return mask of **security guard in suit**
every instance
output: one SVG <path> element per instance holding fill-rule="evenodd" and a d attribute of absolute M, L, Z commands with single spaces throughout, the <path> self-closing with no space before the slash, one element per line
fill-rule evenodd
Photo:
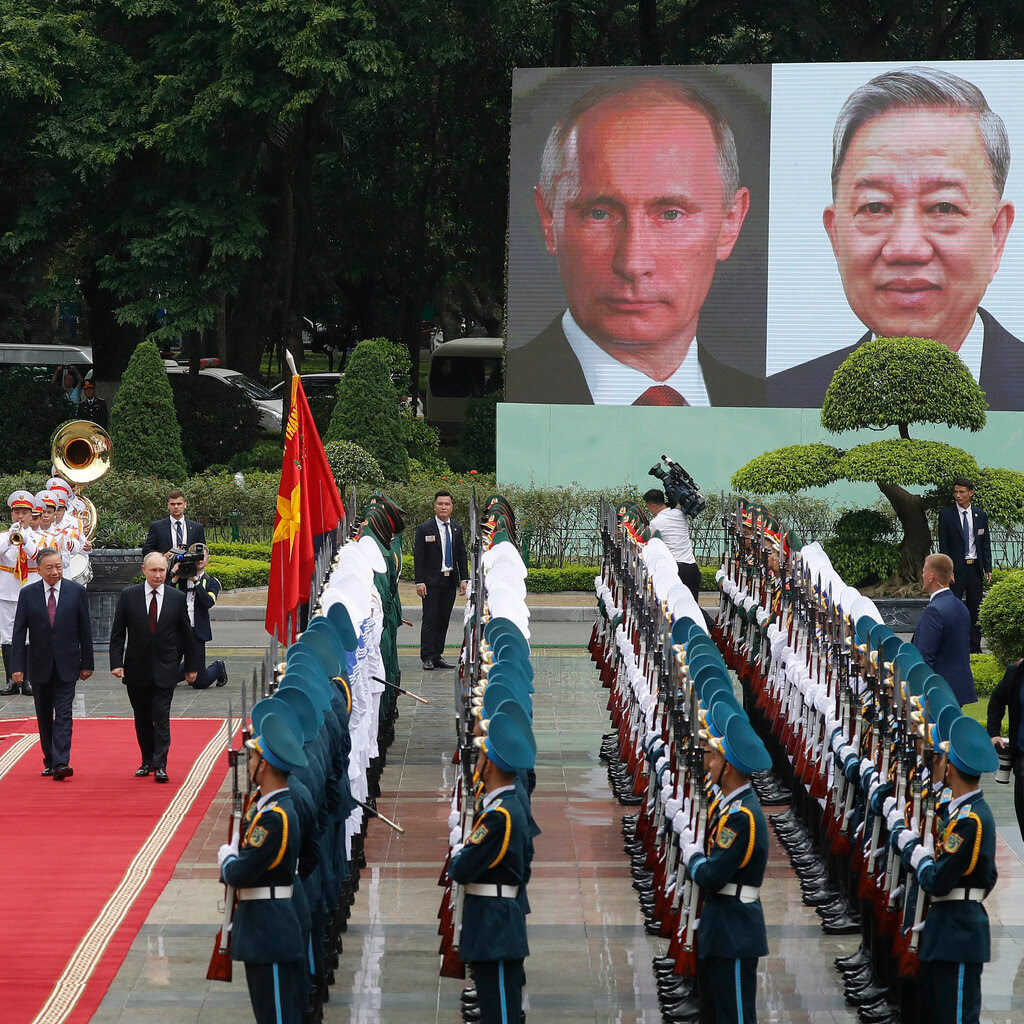
<path fill-rule="evenodd" d="M 983 726 L 962 715 L 950 725 L 948 741 L 941 745 L 946 754 L 945 780 L 951 791 L 951 799 L 943 815 L 938 818 L 937 835 L 921 837 L 917 831 L 894 821 L 889 842 L 900 851 L 907 870 L 914 873 L 923 891 L 931 896 L 921 937 L 919 983 L 929 1024 L 977 1024 L 980 1014 L 982 965 L 991 959 L 989 920 L 982 903 L 998 880 L 995 859 L 996 831 L 993 816 L 980 788 L 980 775 L 998 768 L 998 757 Z"/>
<path fill-rule="evenodd" d="M 682 856 L 690 876 L 702 891 L 703 903 L 697 935 L 698 975 L 702 1021 L 720 1024 L 756 1023 L 756 979 L 757 959 L 768 954 L 766 929 L 759 894 L 767 863 L 769 843 L 766 822 L 749 778 L 752 773 L 765 770 L 772 764 L 770 756 L 743 711 L 735 710 L 722 721 L 722 736 L 706 735 L 705 763 L 712 784 L 721 793 L 704 847 L 696 843 L 692 834 L 684 834 Z"/>
<path fill-rule="evenodd" d="M 518 895 L 526 879 L 529 834 L 526 816 L 516 792 L 516 771 L 533 768 L 536 753 L 514 717 L 499 711 L 488 721 L 487 734 L 476 741 L 481 751 L 476 769 L 485 793 L 471 833 L 465 845 L 456 845 L 447 870 L 452 880 L 466 887 L 459 956 L 470 965 L 477 988 L 481 1024 L 509 1024 L 520 1021 L 521 1012 L 524 958 L 529 955 L 525 916 Z"/>
<path fill-rule="evenodd" d="M 210 557 L 208 549 L 199 565 L 196 577 L 184 581 L 189 615 L 192 626 L 196 652 L 200 663 L 197 677 L 192 686 L 197 689 L 205 689 L 214 684 L 218 687 L 225 686 L 229 678 L 224 660 L 216 660 L 207 666 L 205 656 L 205 645 L 212 640 L 212 630 L 210 620 L 210 612 L 221 592 L 221 582 L 214 575 L 204 572 Z M 184 676 L 184 665 L 180 673 Z M 172 583 L 176 580 L 172 574 Z"/>
<path fill-rule="evenodd" d="M 223 881 L 235 887 L 239 900 L 232 927 L 231 958 L 245 963 L 248 987 L 257 1024 L 301 1024 L 301 1008 L 307 991 L 306 947 L 299 918 L 292 900 L 300 840 L 297 815 L 288 788 L 289 772 L 307 764 L 302 747 L 283 719 L 270 713 L 262 721 L 260 734 L 247 741 L 249 779 L 255 791 L 237 846 L 230 843 L 219 848 L 218 859 Z"/>

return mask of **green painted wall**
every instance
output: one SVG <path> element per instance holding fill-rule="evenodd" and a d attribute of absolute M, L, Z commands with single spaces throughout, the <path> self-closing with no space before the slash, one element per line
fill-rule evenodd
<path fill-rule="evenodd" d="M 682 464 L 706 493 L 729 488 L 729 477 L 739 466 L 764 451 L 785 445 L 823 441 L 847 448 L 862 442 L 897 436 L 897 430 L 863 431 L 831 435 L 822 428 L 818 409 L 681 408 L 503 404 L 498 405 L 497 464 L 499 481 L 504 483 L 556 485 L 574 482 L 593 488 L 611 487 L 629 480 L 644 489 L 657 483 L 646 473 L 664 452 Z M 1024 470 L 1024 412 L 990 412 L 985 430 L 976 434 L 934 426 L 911 427 L 912 437 L 940 440 L 972 452 L 980 464 Z M 881 496 L 871 485 L 842 483 L 808 492 L 850 505 L 871 504 Z"/>

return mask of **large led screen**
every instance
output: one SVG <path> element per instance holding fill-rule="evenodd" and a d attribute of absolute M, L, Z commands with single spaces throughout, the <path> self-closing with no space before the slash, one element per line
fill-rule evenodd
<path fill-rule="evenodd" d="M 1024 106 L 1019 103 L 1022 61 L 648 68 L 534 69 L 516 71 L 513 87 L 508 282 L 507 401 L 572 404 L 819 407 L 834 370 L 856 346 L 876 335 L 931 337 L 958 352 L 996 410 L 1024 410 L 1024 228 L 1014 229 L 1014 203 L 1024 192 L 1024 175 L 1010 154 L 1024 147 Z"/>

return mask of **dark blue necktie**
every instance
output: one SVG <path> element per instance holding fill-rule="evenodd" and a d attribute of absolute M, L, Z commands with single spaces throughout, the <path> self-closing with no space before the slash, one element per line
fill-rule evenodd
<path fill-rule="evenodd" d="M 181 520 L 176 523 L 176 532 L 177 536 L 176 541 L 177 547 L 182 548 L 184 547 L 184 540 Z"/>
<path fill-rule="evenodd" d="M 968 521 L 968 514 L 967 510 L 963 510 L 962 529 L 965 548 L 965 557 L 968 557 L 970 546 L 970 529 Z"/>
<path fill-rule="evenodd" d="M 444 551 L 445 559 L 445 567 L 449 569 L 453 568 L 452 557 L 452 548 L 450 524 L 445 521 L 445 547 Z"/>

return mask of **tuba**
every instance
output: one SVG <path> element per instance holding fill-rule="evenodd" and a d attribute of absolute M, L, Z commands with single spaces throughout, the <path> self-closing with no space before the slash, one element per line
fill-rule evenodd
<path fill-rule="evenodd" d="M 85 538 L 91 541 L 95 535 L 97 526 L 97 512 L 92 502 L 81 494 L 81 487 L 102 478 L 111 468 L 113 455 L 113 443 L 108 433 L 97 424 L 87 420 L 72 420 L 59 427 L 51 439 L 51 460 L 56 474 L 71 483 L 74 493 L 84 503 L 85 509 L 79 514 Z"/>

